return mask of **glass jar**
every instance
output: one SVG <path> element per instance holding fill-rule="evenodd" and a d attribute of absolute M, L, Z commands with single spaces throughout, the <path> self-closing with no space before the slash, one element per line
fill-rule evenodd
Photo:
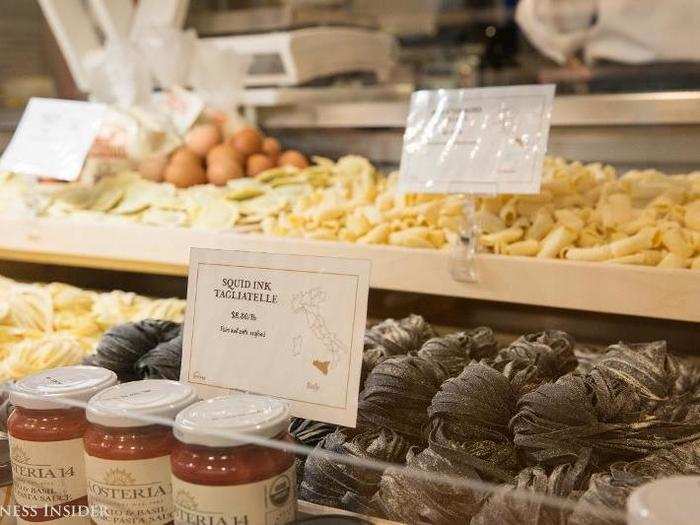
<path fill-rule="evenodd" d="M 18 523 L 42 522 L 84 524 L 90 523 L 86 512 L 87 503 L 83 437 L 87 425 L 84 406 L 92 396 L 117 382 L 117 376 L 111 370 L 90 366 L 71 366 L 44 371 L 21 380 L 14 385 L 10 393 L 10 402 L 14 408 L 7 422 L 13 478 L 13 489 L 18 515 Z"/>
<path fill-rule="evenodd" d="M 249 525 L 284 524 L 294 521 L 296 513 L 296 490 L 294 453 L 247 441 L 246 436 L 292 442 L 287 430 L 289 423 L 289 409 L 286 403 L 270 398 L 245 394 L 238 394 L 199 402 L 181 412 L 176 419 L 174 432 L 178 442 L 171 455 L 175 512 L 174 524 L 209 523 L 245 524 Z"/>
<path fill-rule="evenodd" d="M 85 461 L 89 504 L 93 523 L 108 525 L 140 524 L 161 525 L 173 523 L 173 514 L 170 463 L 170 452 L 175 442 L 169 425 L 177 413 L 197 400 L 192 386 L 169 380 L 142 380 L 118 385 L 103 391 L 88 402 L 87 417 L 89 424 L 85 434 Z"/>

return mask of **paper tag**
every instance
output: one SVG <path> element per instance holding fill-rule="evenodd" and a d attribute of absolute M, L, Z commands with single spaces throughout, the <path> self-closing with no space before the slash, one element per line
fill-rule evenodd
<path fill-rule="evenodd" d="M 0 161 L 0 171 L 10 171 L 33 176 L 69 181 L 77 180 L 91 145 L 100 128 L 105 111 L 105 105 L 97 103 L 55 99 L 31 98 L 26 108 L 15 132 Z"/>
<path fill-rule="evenodd" d="M 189 130 L 204 109 L 204 104 L 201 98 L 191 91 L 176 86 L 169 90 L 156 93 L 153 98 L 156 109 L 160 112 L 169 116 L 178 132 L 183 135 Z"/>
<path fill-rule="evenodd" d="M 371 261 L 353 259 L 260 253 L 192 248 L 190 253 L 187 304 L 184 332 L 181 380 L 193 384 L 202 397 L 214 397 L 236 390 L 282 398 L 290 403 L 292 415 L 347 426 L 355 426 L 356 420 Z"/>
<path fill-rule="evenodd" d="M 18 523 L 26 523 L 40 521 L 49 521 L 53 524 L 87 525 L 91 521 L 78 509 L 87 504 L 84 453 L 84 446 L 82 438 L 48 442 L 28 441 L 9 436 L 9 441 L 13 478 L 15 503 L 21 507 Z"/>
<path fill-rule="evenodd" d="M 170 461 L 170 455 L 155 458 L 132 460 L 109 460 L 85 454 L 85 468 L 87 479 L 87 492 L 91 515 L 91 523 L 98 525 L 116 525 L 146 523 L 150 525 L 167 525 L 173 523 L 173 508 Z"/>
<path fill-rule="evenodd" d="M 405 134 L 400 171 L 399 188 L 402 192 L 487 194 L 510 193 L 538 193 L 540 188 L 542 164 L 547 145 L 555 85 L 533 85 L 489 88 L 419 91 L 413 93 Z"/>
<path fill-rule="evenodd" d="M 194 484 L 180 480 L 176 475 L 172 477 L 174 508 L 174 525 L 203 524 L 267 524 L 271 525 L 293 523 L 296 518 L 297 499 L 296 494 L 296 468 L 293 463 L 287 470 L 273 477 L 251 483 L 218 486 Z"/>

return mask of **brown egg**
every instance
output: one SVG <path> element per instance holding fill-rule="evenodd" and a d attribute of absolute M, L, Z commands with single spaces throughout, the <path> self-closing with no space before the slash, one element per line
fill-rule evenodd
<path fill-rule="evenodd" d="M 230 139 L 232 145 L 241 153 L 246 157 L 261 151 L 262 143 L 262 136 L 258 131 L 252 128 L 244 128 L 235 132 Z"/>
<path fill-rule="evenodd" d="M 254 176 L 262 172 L 275 167 L 275 162 L 270 158 L 265 155 L 261 154 L 255 154 L 250 156 L 247 160 L 246 171 L 248 176 Z"/>
<path fill-rule="evenodd" d="M 202 124 L 193 127 L 185 136 L 185 143 L 189 149 L 198 155 L 203 157 L 216 145 L 223 141 L 219 127 L 214 124 Z"/>
<path fill-rule="evenodd" d="M 278 140 L 272 137 L 266 137 L 262 143 L 262 152 L 272 159 L 276 159 L 280 156 L 281 150 L 281 146 Z"/>
<path fill-rule="evenodd" d="M 138 170 L 142 177 L 155 182 L 162 182 L 164 178 L 164 172 L 168 162 L 167 156 L 163 155 L 154 155 L 141 161 L 138 166 Z"/>
<path fill-rule="evenodd" d="M 208 165 L 215 163 L 220 159 L 233 160 L 241 166 L 245 165 L 245 157 L 237 150 L 229 144 L 219 144 L 210 150 L 206 158 Z"/>
<path fill-rule="evenodd" d="M 170 159 L 171 164 L 187 163 L 194 164 L 201 164 L 202 159 L 195 153 L 191 150 L 186 147 L 180 147 L 173 153 Z"/>
<path fill-rule="evenodd" d="M 205 184 L 207 181 L 206 173 L 200 163 L 184 162 L 173 163 L 172 160 L 165 170 L 164 177 L 165 181 L 171 183 L 175 186 L 180 188 L 184 188 L 200 184 Z"/>
<path fill-rule="evenodd" d="M 296 150 L 288 150 L 283 153 L 279 156 L 278 162 L 279 166 L 285 166 L 285 165 L 297 167 L 301 169 L 308 167 L 309 165 L 308 161 L 305 156 Z"/>
<path fill-rule="evenodd" d="M 207 169 L 207 178 L 209 182 L 218 186 L 224 186 L 229 180 L 242 177 L 245 175 L 243 169 L 239 163 L 229 158 L 223 157 L 213 162 L 209 163 Z"/>

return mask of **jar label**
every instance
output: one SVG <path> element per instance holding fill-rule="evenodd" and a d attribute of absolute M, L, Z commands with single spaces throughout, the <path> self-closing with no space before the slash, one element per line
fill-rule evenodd
<path fill-rule="evenodd" d="M 13 477 L 13 490 L 15 501 L 18 506 L 18 523 L 49 522 L 57 524 L 67 523 L 76 524 L 89 524 L 87 509 L 86 486 L 84 463 L 84 447 L 82 438 L 58 441 L 43 442 L 22 440 L 9 435 L 9 443 Z"/>
<path fill-rule="evenodd" d="M 161 525 L 173 523 L 173 511 L 170 460 L 169 456 L 139 460 L 107 460 L 86 454 L 85 459 L 86 467 L 88 500 L 93 521 L 97 525 Z"/>
<path fill-rule="evenodd" d="M 261 482 L 230 486 L 211 486 L 188 483 L 173 476 L 173 497 L 175 508 L 175 525 L 199 524 L 204 525 L 282 525 L 294 521 L 296 514 L 296 477 L 294 465 L 282 473 Z"/>

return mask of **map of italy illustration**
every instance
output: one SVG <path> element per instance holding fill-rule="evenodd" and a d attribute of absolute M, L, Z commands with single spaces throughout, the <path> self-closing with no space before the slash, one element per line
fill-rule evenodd
<path fill-rule="evenodd" d="M 347 350 L 336 334 L 329 329 L 321 312 L 322 306 L 327 301 L 327 295 L 321 288 L 315 287 L 308 290 L 302 291 L 292 295 L 291 302 L 293 312 L 303 314 L 307 325 L 316 340 L 320 343 L 323 350 L 322 355 L 307 355 L 303 357 L 311 359 L 311 364 L 325 376 L 337 366 L 342 355 L 346 354 Z M 290 351 L 293 356 L 298 357 L 304 353 L 305 349 L 303 335 L 297 335 L 292 338 Z M 308 349 L 311 345 L 306 345 Z"/>

